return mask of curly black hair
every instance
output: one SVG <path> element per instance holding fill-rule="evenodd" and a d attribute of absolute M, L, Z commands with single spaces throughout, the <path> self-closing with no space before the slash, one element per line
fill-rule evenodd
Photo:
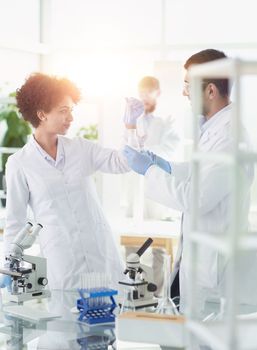
<path fill-rule="evenodd" d="M 37 115 L 38 110 L 42 110 L 47 113 L 51 111 L 65 96 L 70 96 L 73 102 L 76 104 L 78 103 L 81 97 L 80 91 L 74 83 L 69 80 L 65 78 L 59 78 L 55 76 L 50 76 L 45 74 L 39 73 L 32 73 L 27 79 L 24 84 L 20 88 L 16 90 L 16 96 L 17 104 L 18 108 L 24 119 L 32 124 L 35 128 L 39 126 L 40 120 Z"/>

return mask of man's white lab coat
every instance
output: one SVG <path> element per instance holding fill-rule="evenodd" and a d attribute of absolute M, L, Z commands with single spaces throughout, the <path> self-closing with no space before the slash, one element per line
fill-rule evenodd
<path fill-rule="evenodd" d="M 231 197 L 232 183 L 228 166 L 221 162 L 211 160 L 211 152 L 229 152 L 232 146 L 231 127 L 231 104 L 220 111 L 203 125 L 199 143 L 199 150 L 203 152 L 210 152 L 210 159 L 201 163 L 200 169 L 198 202 L 199 214 L 197 230 L 201 232 L 223 238 L 226 237 L 230 222 Z M 172 280 L 179 269 L 181 302 L 181 307 L 184 311 L 186 299 L 188 282 L 190 270 L 189 259 L 190 216 L 192 211 L 190 199 L 192 187 L 191 174 L 191 164 L 187 162 L 183 163 L 171 162 L 172 175 L 168 174 L 156 166 L 150 167 L 146 173 L 145 179 L 146 191 L 148 197 L 167 206 L 180 211 L 184 213 L 181 238 L 175 263 Z M 224 295 L 225 283 L 225 272 L 228 266 L 228 260 L 214 249 L 201 245 L 199 249 L 197 264 L 199 278 L 196 282 L 201 308 L 207 299 L 218 298 Z M 238 273 L 241 269 L 241 281 L 240 302 L 256 303 L 257 287 L 256 278 L 250 278 L 252 272 L 256 274 L 256 255 L 249 254 L 243 257 Z M 241 165 L 240 171 L 242 191 L 241 213 L 243 230 L 247 228 L 247 217 L 249 206 L 249 197 L 250 187 L 253 180 L 253 167 L 250 163 Z M 249 148 L 249 141 L 246 134 L 242 131 L 244 147 Z"/>

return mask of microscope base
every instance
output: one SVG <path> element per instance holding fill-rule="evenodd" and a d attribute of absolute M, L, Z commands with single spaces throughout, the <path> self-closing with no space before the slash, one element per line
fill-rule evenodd
<path fill-rule="evenodd" d="M 158 299 L 154 298 L 153 299 L 149 299 L 143 300 L 142 299 L 138 300 L 134 300 L 129 302 L 127 300 L 127 304 L 128 308 L 136 309 L 136 310 L 149 307 L 157 307 L 158 305 Z M 118 303 L 119 307 L 121 308 L 124 301 L 123 302 L 122 298 L 119 298 Z"/>
<path fill-rule="evenodd" d="M 35 299 L 40 299 L 47 298 L 51 296 L 51 292 L 48 290 L 42 290 L 38 291 L 30 292 L 15 294 L 11 294 L 8 296 L 8 300 L 11 301 L 19 303 Z"/>
<path fill-rule="evenodd" d="M 157 307 L 158 305 L 158 300 L 152 299 L 147 299 L 145 300 L 134 300 L 131 304 L 136 308 L 134 309 L 138 309 L 148 307 Z"/>

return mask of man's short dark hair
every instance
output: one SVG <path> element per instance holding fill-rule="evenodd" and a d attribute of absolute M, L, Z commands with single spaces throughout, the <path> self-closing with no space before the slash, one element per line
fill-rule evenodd
<path fill-rule="evenodd" d="M 184 66 L 186 70 L 193 65 L 198 64 L 200 64 L 213 61 L 215 60 L 227 58 L 227 57 L 224 52 L 213 49 L 206 49 L 195 54 L 188 58 Z M 224 97 L 228 96 L 230 92 L 229 84 L 229 80 L 227 79 L 204 79 L 204 81 L 206 87 L 209 83 L 213 83 L 216 86 L 219 91 L 220 95 Z"/>

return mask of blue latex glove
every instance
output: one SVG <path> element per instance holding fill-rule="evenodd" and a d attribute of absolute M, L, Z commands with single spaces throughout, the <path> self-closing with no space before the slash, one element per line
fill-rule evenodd
<path fill-rule="evenodd" d="M 142 102 L 136 98 L 130 97 L 131 98 L 126 98 L 126 109 L 123 118 L 123 120 L 126 125 L 135 126 L 136 126 L 136 121 L 139 116 L 144 112 L 144 107 Z"/>
<path fill-rule="evenodd" d="M 160 157 L 153 153 L 149 151 L 143 151 L 140 153 L 146 154 L 152 159 L 153 163 L 159 167 L 166 172 L 170 174 L 171 174 L 171 167 L 170 163 L 161 157 Z"/>
<path fill-rule="evenodd" d="M 144 176 L 146 172 L 150 166 L 154 164 L 150 156 L 137 151 L 129 146 L 125 146 L 123 150 L 123 153 L 126 158 L 131 169 L 138 173 Z"/>
<path fill-rule="evenodd" d="M 11 288 L 11 276 L 3 274 L 0 274 L 0 288 L 5 288 L 6 286 L 9 292 Z"/>

